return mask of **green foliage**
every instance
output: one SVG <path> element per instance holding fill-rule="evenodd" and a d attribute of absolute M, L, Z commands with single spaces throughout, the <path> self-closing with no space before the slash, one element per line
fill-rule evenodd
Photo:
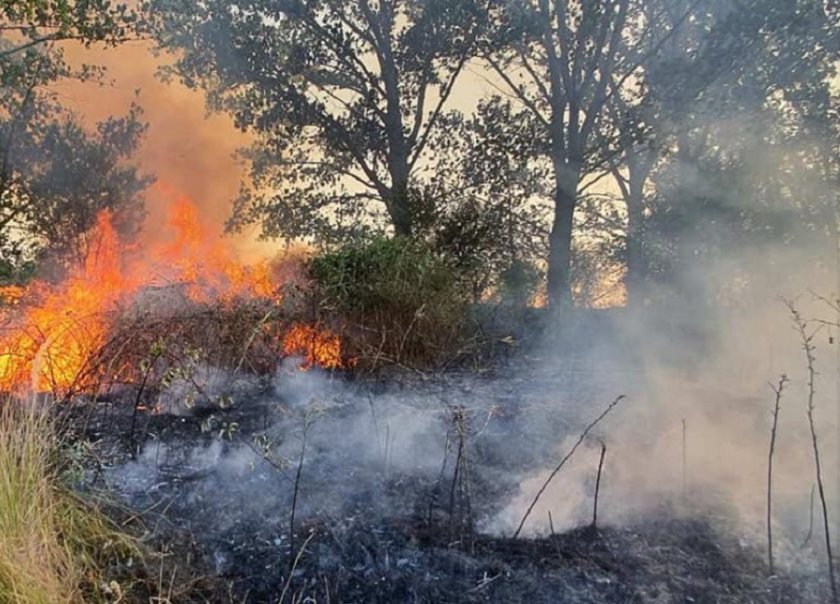
<path fill-rule="evenodd" d="M 93 129 L 83 127 L 77 117 L 64 107 L 53 87 L 68 79 L 101 81 L 103 71 L 93 66 L 70 67 L 61 46 L 51 43 L 60 40 L 117 43 L 136 25 L 134 12 L 104 0 L 14 0 L 0 3 L 0 263 L 14 275 L 27 270 L 29 264 L 47 258 L 61 267 L 80 258 L 83 244 L 81 236 L 90 229 L 99 210 L 110 210 L 122 235 L 133 234 L 143 214 L 142 191 L 151 181 L 129 162 L 145 131 L 140 109 L 134 105 L 126 115 L 105 119 Z"/>
<path fill-rule="evenodd" d="M 515 258 L 501 273 L 499 279 L 499 292 L 502 302 L 515 307 L 524 307 L 531 301 L 537 292 L 542 276 L 539 270 L 532 263 Z"/>
<path fill-rule="evenodd" d="M 369 242 L 347 244 L 334 251 L 322 253 L 311 260 L 310 269 L 315 285 L 314 295 L 321 299 L 322 309 L 332 323 L 340 323 L 343 348 L 364 367 L 395 363 L 417 366 L 435 365 L 457 351 L 463 333 L 466 305 L 464 290 L 458 274 L 449 261 L 433 252 L 427 245 L 405 238 L 376 238 Z"/>
<path fill-rule="evenodd" d="M 125 4 L 116 4 L 108 0 L 4 0 L 0 5 L 0 23 L 5 31 L 16 31 L 21 37 L 5 47 L 0 46 L 0 61 L 5 58 L 51 42 L 66 40 L 79 40 L 86 44 L 97 42 L 115 43 L 127 37 L 137 27 L 137 14 Z"/>
<path fill-rule="evenodd" d="M 256 134 L 257 143 L 247 154 L 256 186 L 246 187 L 234 210 L 233 227 L 259 222 L 267 235 L 300 236 L 346 234 L 361 223 L 390 224 L 396 234 L 413 234 L 410 190 L 421 178 L 423 163 L 431 154 L 431 136 L 442 128 L 447 102 L 468 60 L 474 55 L 478 31 L 484 19 L 481 4 L 472 0 L 390 0 L 379 2 L 336 0 L 303 0 L 283 3 L 272 0 L 210 0 L 200 3 L 177 0 L 147 0 L 160 46 L 177 52 L 174 72 L 188 85 L 207 90 L 210 107 L 231 112 L 239 126 Z"/>
<path fill-rule="evenodd" d="M 485 299 L 497 288 L 500 274 L 517 258 L 531 262 L 544 258 L 547 233 L 547 209 L 544 202 L 548 176 L 544 164 L 529 151 L 534 139 L 539 136 L 539 129 L 515 111 L 510 103 L 494 97 L 478 104 L 475 115 L 466 120 L 463 116 L 446 116 L 446 126 L 431 143 L 436 151 L 430 183 L 414 191 L 416 199 L 411 206 L 416 210 L 416 235 L 453 260 L 475 301 Z"/>

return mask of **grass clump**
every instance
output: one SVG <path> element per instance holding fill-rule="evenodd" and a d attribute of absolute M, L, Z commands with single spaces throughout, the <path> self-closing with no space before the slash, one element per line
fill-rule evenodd
<path fill-rule="evenodd" d="M 119 599 L 123 590 L 118 583 L 105 576 L 115 565 L 120 565 L 139 551 L 131 538 L 117 531 L 104 515 L 77 498 L 61 485 L 58 468 L 59 441 L 52 420 L 34 404 L 8 400 L 0 402 L 0 604 L 59 604 Z"/>
<path fill-rule="evenodd" d="M 338 325 L 347 353 L 355 357 L 360 367 L 375 368 L 390 364 L 400 364 L 415 367 L 433 366 L 456 354 L 463 342 L 467 302 L 458 272 L 444 256 L 436 253 L 421 242 L 398 237 L 393 239 L 377 238 L 367 242 L 354 242 L 316 256 L 310 261 L 310 271 L 315 287 L 313 294 L 319 302 L 319 313 L 326 314 L 327 322 Z"/>

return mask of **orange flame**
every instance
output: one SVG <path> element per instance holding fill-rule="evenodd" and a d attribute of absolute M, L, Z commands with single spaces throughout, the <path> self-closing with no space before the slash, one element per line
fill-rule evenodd
<path fill-rule="evenodd" d="M 296 355 L 304 358 L 306 366 L 319 366 L 330 369 L 336 369 L 342 367 L 342 362 L 340 338 L 329 331 L 317 329 L 313 327 L 301 324 L 296 324 L 285 335 L 283 341 L 283 353 L 289 356 Z"/>
<path fill-rule="evenodd" d="M 281 299 L 268 261 L 245 267 L 234 258 L 217 232 L 201 223 L 195 204 L 181 195 L 171 205 L 167 228 L 170 240 L 142 251 L 129 249 L 120 241 L 107 212 L 99 214 L 94 227 L 85 239 L 88 243 L 83 265 L 70 269 L 64 280 L 57 284 L 35 281 L 25 288 L 11 287 L 0 288 L 0 317 L 6 321 L 5 335 L 0 335 L 0 391 L 20 391 L 29 388 L 42 392 L 68 392 L 93 387 L 100 376 L 89 364 L 107 339 L 112 318 L 145 288 L 168 282 L 182 287 L 189 301 L 230 303 L 240 299 L 261 299 L 277 302 Z M 337 336 L 297 324 L 284 336 L 282 353 L 303 355 L 309 364 L 332 368 L 341 367 L 340 343 Z"/>

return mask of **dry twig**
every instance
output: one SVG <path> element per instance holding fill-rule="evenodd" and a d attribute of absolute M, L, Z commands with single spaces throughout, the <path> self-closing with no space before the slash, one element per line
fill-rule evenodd
<path fill-rule="evenodd" d="M 780 378 L 777 386 L 770 384 L 775 396 L 775 400 L 772 415 L 773 420 L 772 423 L 768 459 L 767 500 L 766 518 L 767 528 L 769 574 L 774 574 L 773 542 L 772 539 L 772 481 L 773 461 L 781 399 L 784 388 L 788 380 L 787 376 L 783 374 Z"/>
<path fill-rule="evenodd" d="M 526 511 L 517 529 L 514 534 L 514 539 L 519 537 L 525 523 L 536 505 L 550 483 L 566 463 L 572 456 L 580 445 L 585 439 L 591 430 L 611 412 L 620 402 L 626 398 L 625 395 L 620 395 L 611 403 L 606 407 L 604 411 L 587 426 L 581 434 L 577 441 L 550 474 L 536 495 Z"/>

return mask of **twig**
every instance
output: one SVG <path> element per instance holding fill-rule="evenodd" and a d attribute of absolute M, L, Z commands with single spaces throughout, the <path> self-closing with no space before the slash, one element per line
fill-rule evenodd
<path fill-rule="evenodd" d="M 479 591 L 495 581 L 501 577 L 502 577 L 502 572 L 492 577 L 487 577 L 485 573 L 484 579 L 476 586 L 467 591 L 467 593 L 475 593 Z"/>
<path fill-rule="evenodd" d="M 820 497 L 824 526 L 825 541 L 830 583 L 833 603 L 838 604 L 838 591 L 835 574 L 833 554 L 831 545 L 829 517 L 821 469 L 820 455 L 814 418 L 815 404 L 815 380 L 816 374 L 813 338 L 816 332 L 808 329 L 808 323 L 796 308 L 792 301 L 784 301 L 790 311 L 796 329 L 799 334 L 805 354 L 808 375 L 807 414 L 811 435 L 818 492 Z"/>
<path fill-rule="evenodd" d="M 601 449 L 596 481 L 593 509 L 592 529 L 597 529 L 597 521 L 598 509 L 599 495 L 602 472 L 606 451 L 606 445 L 602 440 L 601 445 Z"/>
<path fill-rule="evenodd" d="M 575 444 L 554 469 L 550 474 L 538 492 L 525 513 L 517 529 L 514 534 L 514 539 L 518 538 L 524 525 L 534 508 L 552 480 L 559 472 L 565 464 L 571 457 L 592 429 L 612 411 L 625 397 L 625 395 L 620 395 L 611 403 L 607 406 L 605 410 L 586 427 Z"/>
<path fill-rule="evenodd" d="M 246 342 L 239 360 L 234 370 L 234 374 L 238 374 L 246 359 L 249 350 L 258 334 L 265 324 L 271 317 L 275 309 L 270 309 L 263 317 L 254 328 Z"/>
<path fill-rule="evenodd" d="M 304 463 L 309 425 L 309 417 L 304 418 L 304 428 L 302 437 L 302 441 L 299 459 L 295 476 L 290 516 L 289 536 L 290 540 L 290 553 L 294 553 L 295 535 L 294 533 L 296 509 L 303 464 Z M 297 563 L 298 556 L 294 561 L 295 566 Z"/>
<path fill-rule="evenodd" d="M 774 575 L 773 541 L 772 540 L 772 481 L 773 461 L 781 399 L 784 388 L 788 380 L 787 376 L 783 374 L 780 378 L 777 386 L 770 384 L 775 396 L 775 400 L 772 415 L 773 419 L 772 423 L 768 457 L 767 500 L 766 518 L 767 526 L 768 554 L 769 575 Z"/>
<path fill-rule="evenodd" d="M 306 548 L 315 535 L 315 531 L 312 530 L 295 557 L 290 569 L 289 577 L 285 584 L 279 600 L 279 604 L 284 602 L 295 571 Z"/>
<path fill-rule="evenodd" d="M 148 379 L 160 355 L 155 355 L 148 365 L 143 375 L 134 403 L 131 422 L 129 439 L 131 446 L 131 456 L 133 460 L 137 460 L 138 448 L 135 438 L 135 429 L 137 416 Z"/>
<path fill-rule="evenodd" d="M 463 537 L 464 520 L 463 515 L 465 505 L 469 524 L 471 524 L 469 495 L 465 446 L 466 431 L 464 409 L 458 408 L 453 411 L 453 429 L 457 435 L 458 444 L 454 469 L 450 492 L 449 515 L 449 531 L 451 540 L 456 494 L 456 487 L 459 498 L 459 517 L 458 522 L 461 541 Z"/>

